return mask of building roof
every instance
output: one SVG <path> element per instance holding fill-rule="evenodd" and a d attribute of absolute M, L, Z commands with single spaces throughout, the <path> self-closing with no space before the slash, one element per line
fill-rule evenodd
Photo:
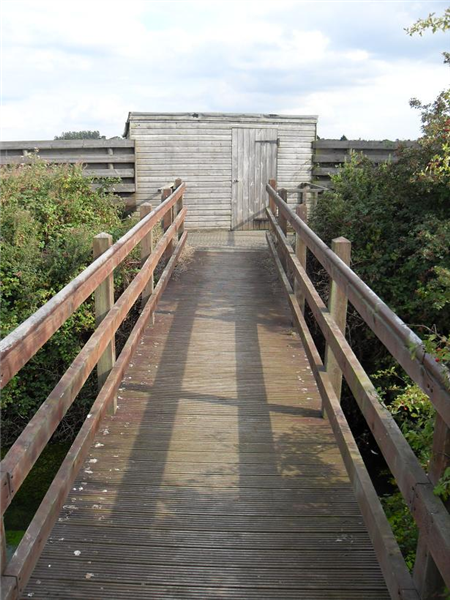
<path fill-rule="evenodd" d="M 317 123 L 318 115 L 294 115 L 272 114 L 237 113 L 203 112 L 138 112 L 129 112 L 128 118 L 125 125 L 124 136 L 128 136 L 129 127 L 129 123 L 133 121 L 157 121 L 161 120 L 170 121 L 218 121 L 241 122 L 280 122 L 308 122 Z"/>

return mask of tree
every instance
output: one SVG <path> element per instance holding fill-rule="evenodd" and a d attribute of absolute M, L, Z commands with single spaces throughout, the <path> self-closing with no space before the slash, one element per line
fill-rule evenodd
<path fill-rule="evenodd" d="M 415 34 L 423 35 L 426 30 L 431 29 L 433 34 L 439 31 L 444 32 L 450 30 L 450 7 L 446 9 L 441 17 L 435 17 L 435 13 L 430 13 L 426 19 L 420 19 L 410 27 L 404 30 L 411 36 Z M 443 52 L 444 60 L 445 63 L 450 64 L 450 52 Z"/>
<path fill-rule="evenodd" d="M 101 136 L 98 130 L 95 131 L 87 130 L 85 131 L 72 131 L 64 132 L 59 136 L 54 137 L 55 140 L 68 140 L 89 139 L 106 139 L 106 136 Z"/>
<path fill-rule="evenodd" d="M 92 236 L 103 231 L 110 232 L 116 240 L 128 229 L 133 220 L 124 219 L 123 207 L 118 197 L 109 191 L 109 181 L 92 190 L 92 179 L 84 176 L 82 165 L 53 164 L 37 159 L 30 164 L 5 166 L 0 167 L 0 184 L 1 200 L 0 223 L 2 234 L 0 241 L 1 261 L 2 301 L 0 309 L 0 336 L 5 337 L 92 262 Z M 95 318 L 91 300 L 87 300 L 64 324 L 3 390 L 0 404 L 3 446 L 13 442 L 80 350 L 95 327 Z M 76 403 L 59 432 L 62 437 L 74 432 L 88 411 L 96 392 L 95 383 L 86 384 Z M 134 266 L 128 258 L 121 273 L 116 272 L 116 289 L 122 289 L 122 282 Z"/>
<path fill-rule="evenodd" d="M 422 135 L 412 147 L 400 147 L 396 152 L 396 161 L 376 165 L 366 157 L 354 153 L 333 178 L 333 188 L 320 197 L 308 222 L 327 243 L 337 236 L 346 236 L 353 242 L 352 255 L 353 268 L 403 319 L 423 335 L 426 351 L 434 355 L 436 362 L 450 367 L 450 89 L 445 89 L 432 103 L 424 104 L 414 98 L 409 104 L 421 112 Z M 426 470 L 432 454 L 432 444 L 435 426 L 435 410 L 427 395 L 401 372 L 381 345 L 362 328 L 359 316 L 351 310 L 349 314 L 349 335 L 364 367 L 370 376 L 376 380 L 385 405 L 394 416 L 404 435 Z M 386 512 L 410 568 L 414 566 L 418 531 L 400 492 L 394 492 L 382 499 Z M 435 19 L 434 14 L 412 26 L 407 32 L 421 34 L 427 29 L 446 31 L 450 28 L 450 8 L 440 17 Z M 450 487 L 450 467 L 446 468 L 434 490 L 444 501 L 448 500 Z M 354 429 L 359 416 L 348 397 L 343 396 L 343 405 Z M 323 286 L 328 280 L 314 262 L 308 266 L 312 275 Z M 431 589 L 426 593 L 441 589 L 443 585 L 438 576 L 430 575 Z M 425 595 L 423 597 L 445 597 Z M 448 63 L 450 54 L 445 55 Z"/>

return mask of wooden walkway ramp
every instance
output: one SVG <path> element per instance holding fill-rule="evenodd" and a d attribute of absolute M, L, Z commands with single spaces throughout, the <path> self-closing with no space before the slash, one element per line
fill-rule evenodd
<path fill-rule="evenodd" d="M 293 332 L 288 307 L 265 252 L 208 250 L 198 251 L 186 271 L 170 282 L 157 310 L 155 323 L 147 328 L 120 388 L 116 416 L 106 416 L 22 598 L 47 599 L 57 598 L 128 600 L 171 598 L 219 599 L 384 599 L 390 598 L 329 424 L 319 416 L 320 396 L 298 336 Z"/>

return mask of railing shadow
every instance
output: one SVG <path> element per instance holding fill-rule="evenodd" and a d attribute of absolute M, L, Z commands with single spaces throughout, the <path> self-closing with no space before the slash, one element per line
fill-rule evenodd
<path fill-rule="evenodd" d="M 279 588 L 306 585 L 301 578 L 323 579 L 325 588 L 335 587 L 333 557 L 348 551 L 348 559 L 341 556 L 339 569 L 347 562 L 353 578 L 355 552 L 367 551 L 367 539 L 350 486 L 343 472 L 332 435 L 323 431 L 318 397 L 301 392 L 314 386 L 311 372 L 299 367 L 295 387 L 285 375 L 301 354 L 300 341 L 292 335 L 288 310 L 274 275 L 265 270 L 262 255 L 243 252 L 209 254 L 197 251 L 196 259 L 178 281 L 171 281 L 158 311 L 156 324 L 146 331 L 119 392 L 119 413 L 103 425 L 101 442 L 94 443 L 84 488 L 76 510 L 68 506 L 66 515 L 81 525 L 83 547 L 70 545 L 70 527 L 61 527 L 51 543 L 68 555 L 79 550 L 89 558 L 90 580 L 85 579 L 86 564 L 81 564 L 77 584 L 94 598 L 97 587 L 112 581 L 123 589 L 133 584 L 136 599 L 146 586 L 205 586 L 202 598 L 220 597 L 220 588 L 244 582 L 257 588 Z M 331 563 L 324 577 L 322 557 Z"/>

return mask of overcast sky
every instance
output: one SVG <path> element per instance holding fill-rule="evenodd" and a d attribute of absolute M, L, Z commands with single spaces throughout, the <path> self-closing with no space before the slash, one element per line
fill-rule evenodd
<path fill-rule="evenodd" d="M 450 33 L 409 37 L 403 29 L 433 11 L 441 15 L 450 1 L 395 2 L 391 1 L 317 1 L 311 2 L 250 0 L 158 2 L 135 0 L 2 0 L 2 140 L 51 139 L 63 131 L 93 129 L 107 136 L 122 135 L 128 111 L 170 112 L 187 111 L 271 113 L 319 115 L 319 136 L 376 139 L 409 139 L 420 134 L 419 112 L 409 107 L 409 99 L 415 96 L 428 103 L 449 83 L 450 68 L 442 63 L 441 51 L 449 48 Z"/>

